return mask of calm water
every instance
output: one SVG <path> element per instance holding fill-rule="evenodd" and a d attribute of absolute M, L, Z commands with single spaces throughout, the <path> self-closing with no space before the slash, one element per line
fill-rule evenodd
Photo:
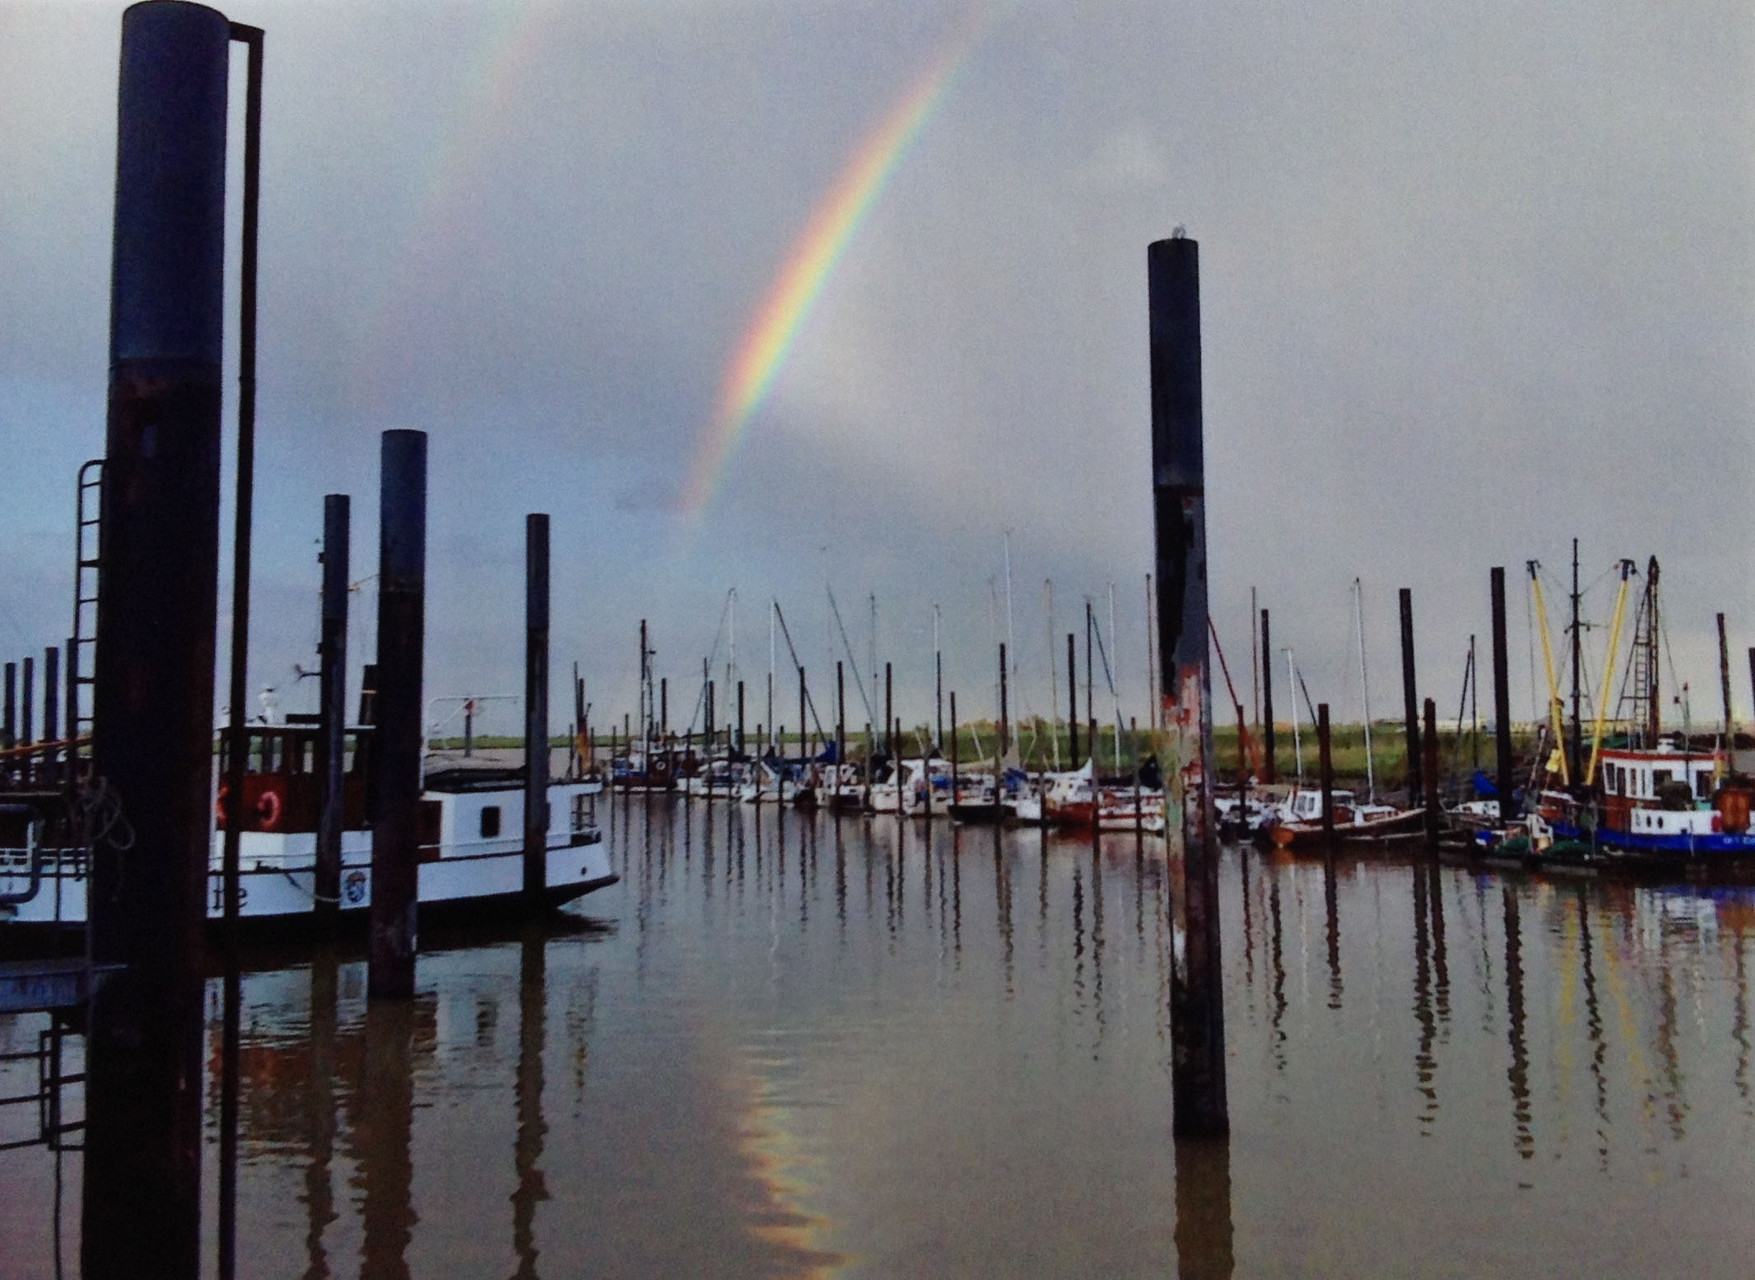
<path fill-rule="evenodd" d="M 1179 1150 L 1170 1138 L 1168 877 L 1161 843 L 1107 836 L 1101 848 L 1027 833 L 844 821 L 638 800 L 618 812 L 611 839 L 623 883 L 588 899 L 578 928 L 459 947 L 429 938 L 413 1006 L 368 1005 L 359 955 L 269 959 L 245 978 L 239 1254 L 249 1276 L 1272 1275 L 1749 1275 L 1755 1247 L 1755 1129 L 1747 979 L 1755 896 L 1340 859 L 1331 877 L 1321 862 L 1229 850 L 1222 885 L 1233 1138 L 1228 1148 Z M 39 1150 L 0 1154 L 0 1272 L 53 1275 L 54 1160 Z M 77 1258 L 79 1157 L 64 1157 L 64 1251 Z M 41 1020 L 0 1021 L 0 1049 L 33 1042 Z M 211 1065 L 217 1062 L 219 989 L 214 983 Z"/>

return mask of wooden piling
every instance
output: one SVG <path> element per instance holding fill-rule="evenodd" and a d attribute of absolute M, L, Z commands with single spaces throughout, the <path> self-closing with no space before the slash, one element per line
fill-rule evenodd
<path fill-rule="evenodd" d="M 414 991 L 417 920 L 423 675 L 427 436 L 419 430 L 389 430 L 382 434 L 377 659 L 377 809 L 374 813 L 367 992 L 373 998 L 410 999 Z"/>
<path fill-rule="evenodd" d="M 1319 758 L 1319 776 L 1321 792 L 1321 816 L 1325 848 L 1332 848 L 1335 838 L 1334 804 L 1333 799 L 1333 771 L 1330 730 L 1330 705 L 1325 702 L 1317 706 L 1317 727 Z"/>
<path fill-rule="evenodd" d="M 1181 815 L 1182 886 L 1174 901 L 1180 906 L 1186 948 L 1173 969 L 1171 1013 L 1174 1132 L 1178 1138 L 1218 1138 L 1229 1133 L 1220 938 L 1219 863 L 1211 783 L 1213 772 L 1201 378 L 1198 247 L 1194 240 L 1179 236 L 1151 244 L 1148 253 L 1153 475 L 1159 651 L 1164 718 L 1174 729 L 1178 750 L 1170 778 Z"/>
<path fill-rule="evenodd" d="M 1408 805 L 1419 806 L 1422 796 L 1422 758 L 1420 742 L 1419 707 L 1417 699 L 1411 592 L 1409 588 L 1401 588 L 1399 594 L 1402 668 L 1405 711 L 1405 736 L 1407 759 Z"/>

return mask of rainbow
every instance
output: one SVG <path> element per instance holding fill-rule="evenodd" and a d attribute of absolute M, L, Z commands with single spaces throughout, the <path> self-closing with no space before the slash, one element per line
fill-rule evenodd
<path fill-rule="evenodd" d="M 712 419 L 703 434 L 682 493 L 681 510 L 691 521 L 699 517 L 719 481 L 735 445 L 771 391 L 801 331 L 844 254 L 915 139 L 947 95 L 982 26 L 978 18 L 968 22 L 865 139 L 814 212 L 727 366 Z"/>

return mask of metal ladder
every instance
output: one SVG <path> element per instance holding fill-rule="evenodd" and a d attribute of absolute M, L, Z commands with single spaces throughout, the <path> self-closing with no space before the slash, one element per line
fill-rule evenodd
<path fill-rule="evenodd" d="M 76 504 L 76 562 L 73 625 L 66 656 L 67 705 L 68 779 L 76 786 L 81 777 L 79 740 L 91 735 L 97 610 L 101 573 L 101 502 L 104 460 L 92 458 L 79 468 Z"/>

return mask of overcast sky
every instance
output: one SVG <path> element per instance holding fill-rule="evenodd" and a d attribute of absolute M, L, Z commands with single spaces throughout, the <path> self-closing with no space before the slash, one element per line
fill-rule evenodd
<path fill-rule="evenodd" d="M 266 28 L 254 687 L 273 683 L 293 710 L 315 705 L 312 681 L 294 691 L 294 663 L 314 667 L 322 494 L 354 495 L 354 577 L 375 571 L 378 432 L 411 426 L 431 432 L 428 695 L 521 691 L 524 513 L 553 513 L 555 671 L 579 662 L 600 722 L 632 706 L 638 622 L 649 617 L 678 720 L 734 586 L 740 664 L 762 719 L 770 599 L 778 597 L 812 674 L 828 664 L 823 581 L 831 580 L 862 664 L 877 596 L 879 659 L 894 661 L 904 717 L 930 716 L 933 603 L 941 605 L 947 676 L 967 709 L 991 715 L 994 643 L 1004 638 L 1004 531 L 1011 531 L 1014 624 L 1028 709 L 1048 709 L 1046 579 L 1053 578 L 1058 633 L 1079 629 L 1088 596 L 1105 628 L 1112 581 L 1124 714 L 1146 715 L 1144 588 L 1151 548 L 1145 246 L 1182 223 L 1201 246 L 1212 609 L 1247 703 L 1252 585 L 1318 698 L 1358 717 L 1351 581 L 1363 578 L 1374 712 L 1399 711 L 1395 588 L 1414 589 L 1422 689 L 1453 715 L 1470 633 L 1487 646 L 1489 566 L 1510 567 L 1515 709 L 1530 714 L 1524 561 L 1565 580 L 1572 536 L 1581 538 L 1586 617 L 1607 620 L 1616 557 L 1662 560 L 1669 631 L 1697 724 L 1718 718 L 1714 612 L 1726 611 L 1735 654 L 1755 643 L 1750 501 L 1755 296 L 1755 13 L 1731 3 L 1254 4 L 1022 3 L 988 13 L 964 65 L 851 242 L 698 522 L 677 507 L 731 358 L 815 209 L 877 125 L 970 22 L 960 5 L 722 0 L 483 3 L 238 3 L 228 16 Z M 10 475 L 0 508 L 0 648 L 9 659 L 60 641 L 70 626 L 74 472 L 103 448 L 119 4 L 0 2 L 0 446 Z M 354 598 L 354 668 L 375 642 L 371 583 Z M 1748 662 L 1737 660 L 1737 705 L 1750 715 Z"/>

